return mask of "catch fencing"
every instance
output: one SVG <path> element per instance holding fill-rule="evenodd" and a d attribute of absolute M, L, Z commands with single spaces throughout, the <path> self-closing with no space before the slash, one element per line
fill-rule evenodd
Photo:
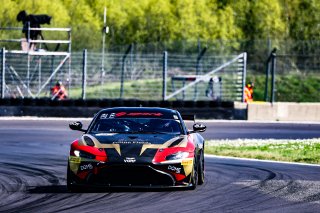
<path fill-rule="evenodd" d="M 2 87 L 2 98 L 10 97 L 19 98 L 29 97 L 33 98 L 52 97 L 51 88 L 59 81 L 67 87 L 69 99 L 129 99 L 152 100 L 203 100 L 242 101 L 245 75 L 245 60 L 243 56 L 211 56 L 202 54 L 192 54 L 184 55 L 165 52 L 160 54 L 145 54 L 133 53 L 129 48 L 123 53 L 107 53 L 104 58 L 104 63 L 102 67 L 102 54 L 94 52 L 72 52 L 70 60 L 63 56 L 52 56 L 8 53 L 3 49 L 1 54 L 5 62 L 1 72 L 4 77 L 1 83 Z"/>

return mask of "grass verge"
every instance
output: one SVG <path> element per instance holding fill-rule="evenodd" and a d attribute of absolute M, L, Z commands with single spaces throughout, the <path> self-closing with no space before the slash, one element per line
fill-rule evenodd
<path fill-rule="evenodd" d="M 280 161 L 296 162 L 318 164 L 320 163 L 320 138 L 316 139 L 292 140 L 277 140 L 273 139 L 265 140 L 254 140 L 250 139 L 238 140 L 211 140 L 206 142 L 206 148 L 205 150 L 206 154 L 212 154 L 222 156 L 228 156 L 244 158 L 249 158 Z"/>

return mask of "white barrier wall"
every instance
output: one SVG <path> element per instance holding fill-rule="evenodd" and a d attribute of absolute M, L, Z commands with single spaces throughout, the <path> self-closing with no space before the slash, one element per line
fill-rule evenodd
<path fill-rule="evenodd" d="M 281 102 L 270 104 L 272 103 L 256 103 L 249 103 L 247 107 L 247 120 L 268 121 L 313 121 L 320 122 L 320 103 L 301 103 Z"/>

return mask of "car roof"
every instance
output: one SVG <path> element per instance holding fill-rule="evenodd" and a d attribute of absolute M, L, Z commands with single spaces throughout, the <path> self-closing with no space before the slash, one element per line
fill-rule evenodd
<path fill-rule="evenodd" d="M 104 111 L 120 111 L 124 110 L 130 112 L 134 111 L 147 112 L 153 112 L 155 111 L 167 113 L 176 113 L 177 111 L 172 109 L 157 107 L 115 107 L 111 108 L 106 108 L 101 110 Z"/>

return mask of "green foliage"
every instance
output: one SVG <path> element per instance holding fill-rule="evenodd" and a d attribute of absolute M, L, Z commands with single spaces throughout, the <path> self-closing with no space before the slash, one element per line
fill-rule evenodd
<path fill-rule="evenodd" d="M 288 22 L 290 37 L 294 39 L 309 40 L 319 39 L 319 33 L 320 25 L 319 27 L 320 17 L 320 1 L 316 0 L 285 0 L 285 13 L 284 13 Z"/>
<path fill-rule="evenodd" d="M 248 39 L 252 40 L 269 38 L 274 39 L 319 39 L 320 1 L 311 0 L 275 0 L 271 1 L 267 0 L 252 1 L 242 0 L 160 0 L 140 0 L 136 1 L 128 0 L 60 0 L 51 1 L 33 0 L 0 0 L 1 5 L 0 14 L 0 27 L 22 26 L 16 20 L 16 16 L 20 10 L 25 10 L 30 14 L 47 14 L 53 17 L 51 27 L 72 27 L 73 50 L 79 50 L 86 48 L 96 50 L 100 48 L 103 25 L 103 15 L 104 7 L 107 7 L 107 23 L 110 28 L 110 32 L 106 40 L 109 46 L 123 44 L 159 42 L 170 47 L 174 41 L 196 41 L 209 42 L 215 40 L 225 40 Z M 0 33 L 1 38 L 6 37 L 21 36 L 21 33 Z M 51 34 L 47 33 L 46 38 L 61 38 L 61 34 Z"/>

